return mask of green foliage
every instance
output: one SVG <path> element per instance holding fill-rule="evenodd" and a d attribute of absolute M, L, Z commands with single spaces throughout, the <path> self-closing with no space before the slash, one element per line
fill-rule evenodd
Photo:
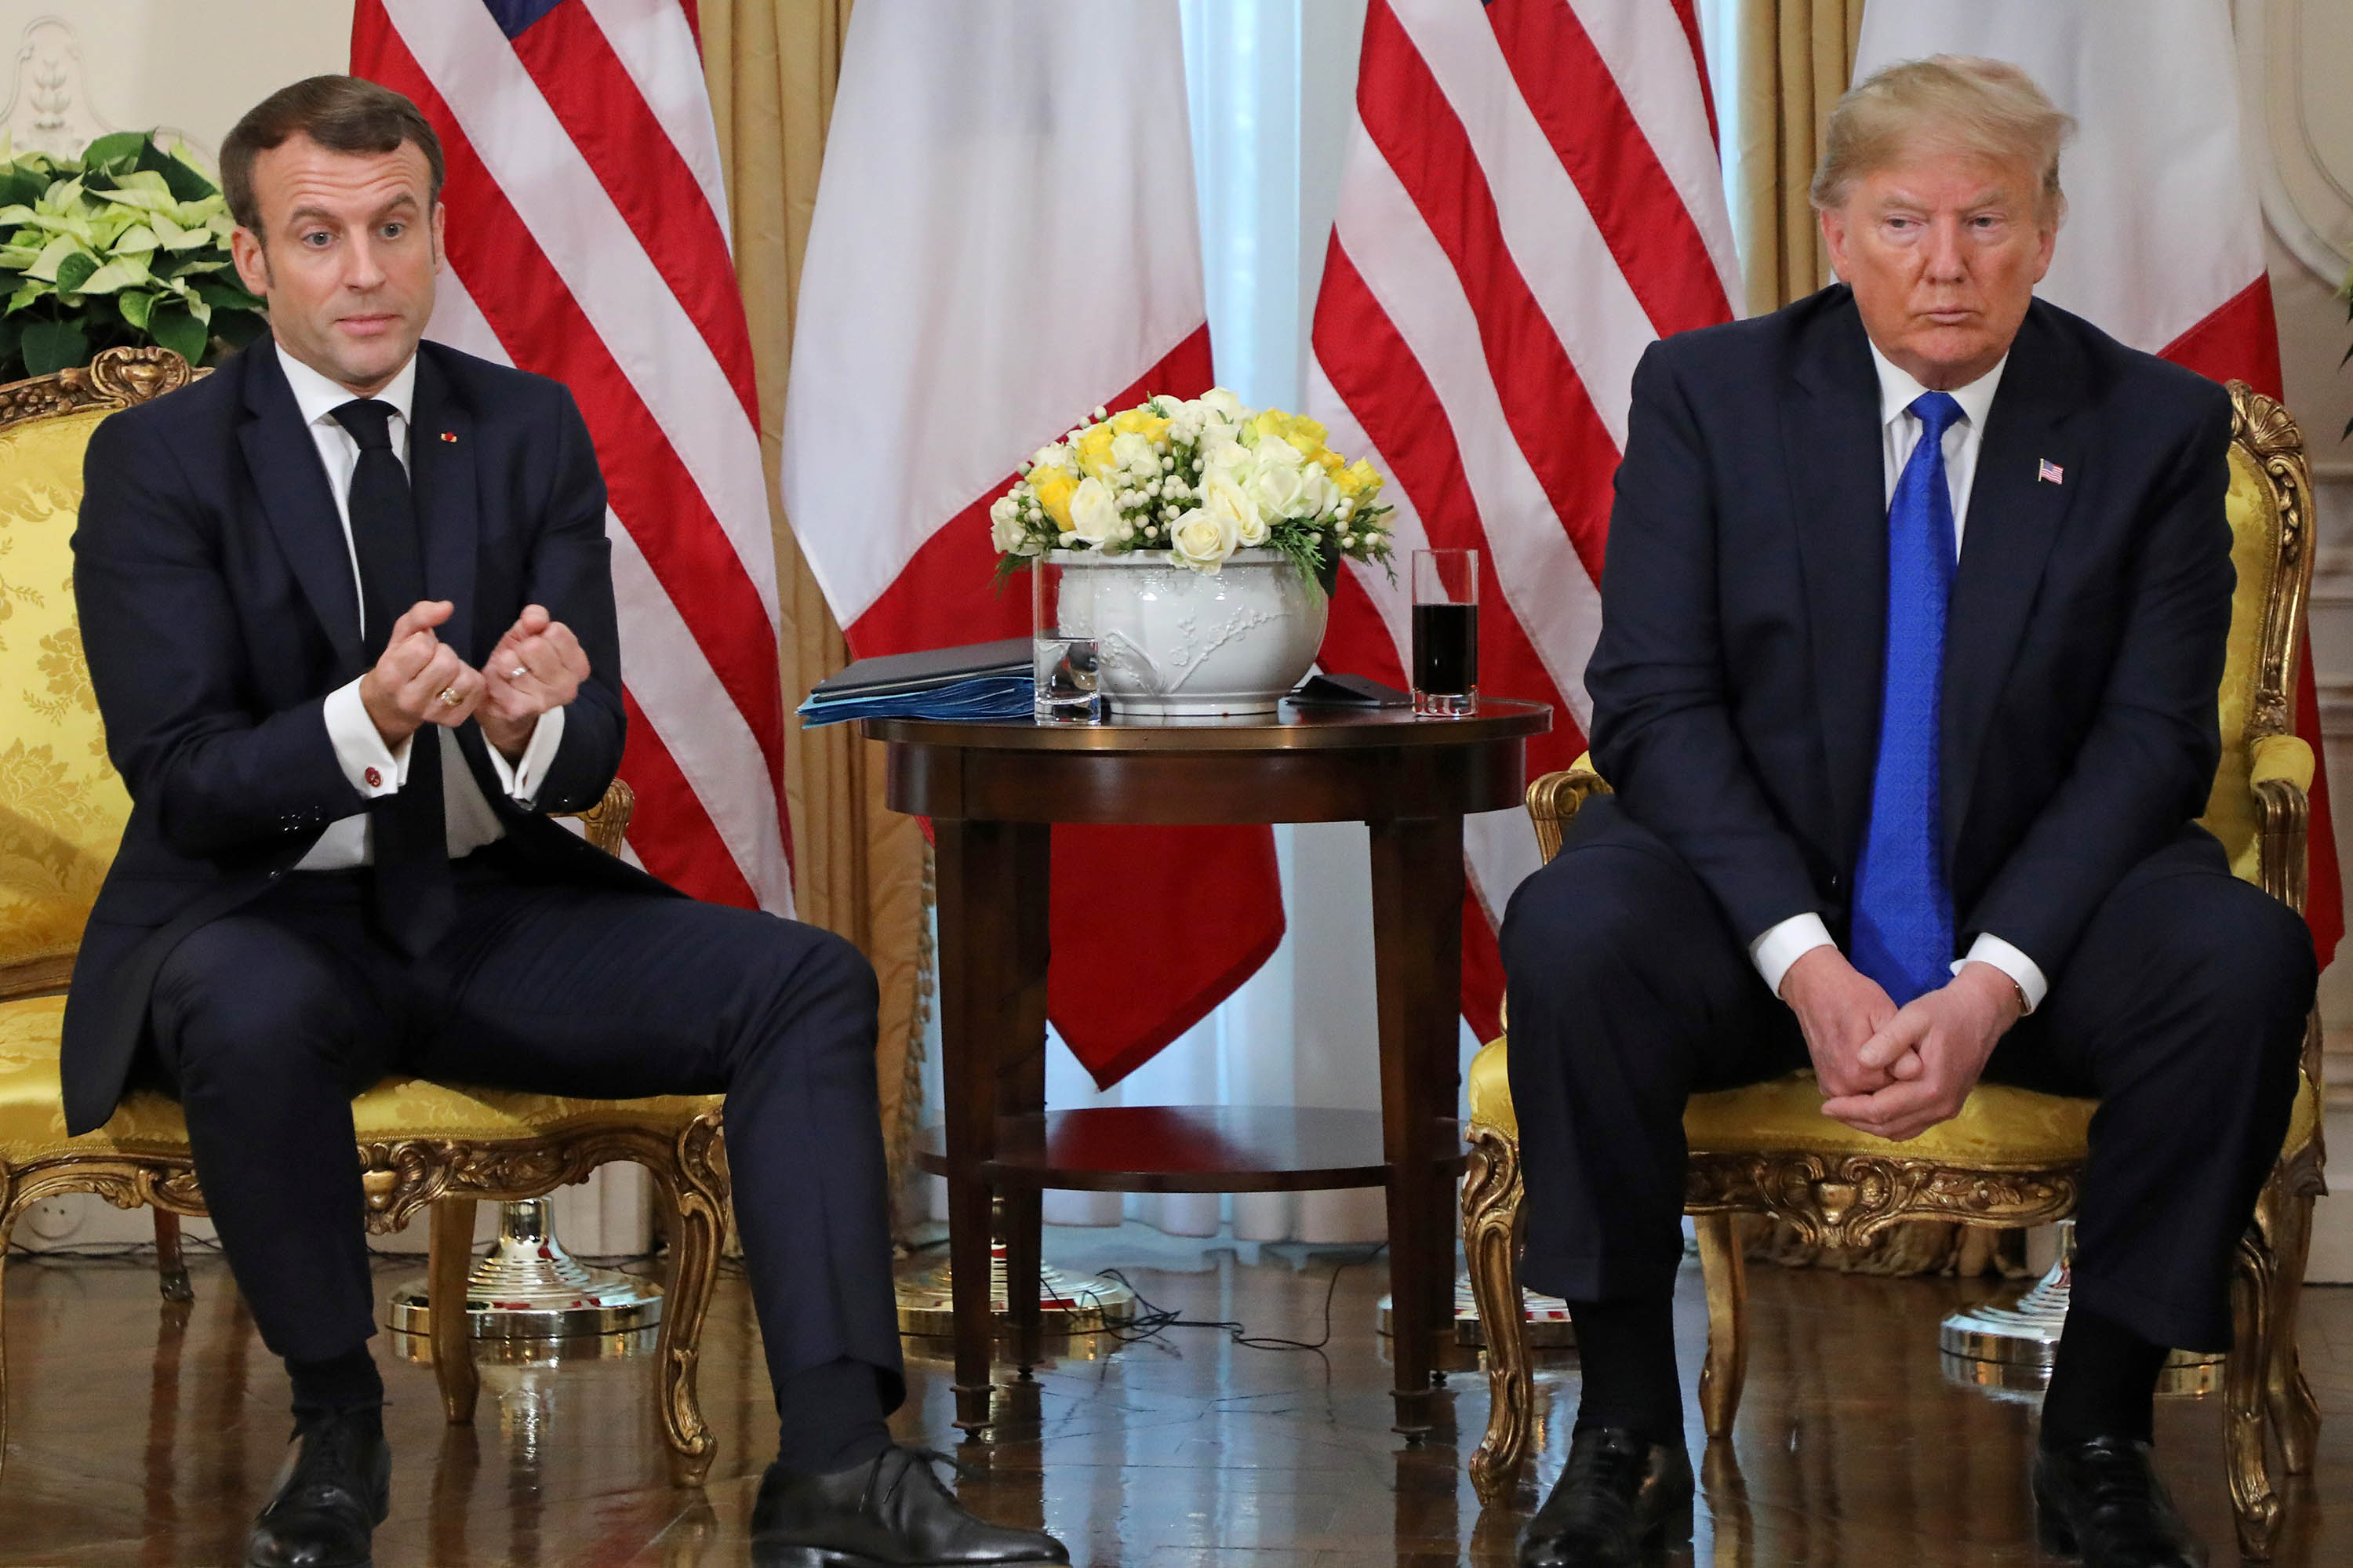
<path fill-rule="evenodd" d="M 236 227 L 215 180 L 179 145 L 165 146 L 150 132 L 126 132 L 98 138 L 75 160 L 31 151 L 17 155 L 0 141 L 0 383 L 86 364 L 101 349 L 124 344 L 160 344 L 196 364 L 208 364 L 249 341 L 265 326 L 264 304 L 237 281 L 227 238 Z"/>

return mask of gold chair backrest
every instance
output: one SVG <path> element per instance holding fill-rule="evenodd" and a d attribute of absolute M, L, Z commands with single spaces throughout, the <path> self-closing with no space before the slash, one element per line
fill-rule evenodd
<path fill-rule="evenodd" d="M 106 755 L 103 730 L 79 635 L 72 590 L 71 539 L 81 499 L 83 454 L 92 430 L 109 414 L 189 384 L 197 375 L 176 355 L 160 348 L 116 348 L 102 352 L 92 365 L 0 387 L 0 706 L 10 718 L 0 742 L 0 998 L 63 987 L 93 903 L 130 815 L 131 800 Z"/>
<path fill-rule="evenodd" d="M 2233 432 L 2229 455 L 2231 480 L 2226 503 L 2233 536 L 2232 557 L 2237 577 L 2225 673 L 2217 695 L 2223 752 L 2202 822 L 2222 843 L 2237 875 L 2258 881 L 2259 827 L 2249 774 L 2258 742 L 2294 732 L 2294 699 L 2311 567 L 2312 488 L 2303 436 L 2280 403 L 2232 381 Z"/>
<path fill-rule="evenodd" d="M 2293 733 L 2295 681 L 2311 567 L 2312 488 L 2303 436 L 2280 403 L 2235 380 L 2228 385 L 2234 412 L 2226 507 L 2233 535 L 2232 558 L 2237 576 L 2224 676 L 2217 694 L 2223 752 L 2202 823 L 2222 842 L 2237 875 L 2257 882 L 2260 837 L 2250 777 L 2254 749 L 2263 739 Z M 1564 829 L 1587 797 L 1609 788 L 1582 760 L 1577 767 L 1539 778 L 1529 786 L 1527 800 L 1544 861 L 1557 853 Z"/>

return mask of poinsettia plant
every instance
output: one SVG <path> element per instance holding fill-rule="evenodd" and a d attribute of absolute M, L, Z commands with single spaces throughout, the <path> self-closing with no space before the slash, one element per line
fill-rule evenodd
<path fill-rule="evenodd" d="M 128 132 L 100 137 L 76 159 L 14 149 L 0 138 L 0 291 L 7 296 L 0 320 L 0 382 L 84 365 L 105 347 L 158 344 L 201 366 L 256 337 L 265 324 L 264 302 L 245 290 L 236 277 L 227 238 L 236 226 L 216 183 L 185 146 L 150 132 Z"/>

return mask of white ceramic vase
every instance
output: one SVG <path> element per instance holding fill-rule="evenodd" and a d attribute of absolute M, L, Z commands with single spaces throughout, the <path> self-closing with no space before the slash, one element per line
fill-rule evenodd
<path fill-rule="evenodd" d="M 1060 624 L 1067 636 L 1092 627 L 1096 642 L 1099 690 L 1112 714 L 1196 718 L 1271 713 L 1306 673 L 1320 649 L 1328 620 L 1328 599 L 1303 583 L 1291 559 L 1270 548 L 1238 550 L 1214 576 L 1170 565 L 1163 552 L 1141 551 L 1122 555 L 1056 550 L 1050 558 L 1063 567 Z"/>

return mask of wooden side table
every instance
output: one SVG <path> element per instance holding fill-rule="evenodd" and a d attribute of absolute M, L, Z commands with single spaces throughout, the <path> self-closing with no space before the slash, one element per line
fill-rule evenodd
<path fill-rule="evenodd" d="M 987 1425 L 993 1329 L 990 1300 L 991 1202 L 1002 1196 L 1016 1360 L 1025 1375 L 1037 1359 L 1041 1191 L 1230 1192 L 1386 1186 L 1391 1256 L 1397 1429 L 1414 1438 L 1428 1431 L 1439 1340 L 1453 1321 L 1452 1181 L 1463 1164 L 1456 1118 L 1463 815 L 1521 806 L 1525 782 L 1525 741 L 1551 725 L 1546 705 L 1488 699 L 1470 719 L 1419 719 L 1398 710 L 1282 710 L 1277 717 L 1208 724 L 1110 723 L 1097 727 L 869 719 L 862 732 L 888 745 L 887 803 L 934 821 L 944 1061 L 944 1134 L 924 1163 L 948 1180 L 957 1426 L 977 1432 Z M 1370 826 L 1382 1112 L 1251 1107 L 1118 1107 L 1048 1114 L 1044 1108 L 1050 847 L 1051 824 L 1236 824 L 1355 820 Z"/>

